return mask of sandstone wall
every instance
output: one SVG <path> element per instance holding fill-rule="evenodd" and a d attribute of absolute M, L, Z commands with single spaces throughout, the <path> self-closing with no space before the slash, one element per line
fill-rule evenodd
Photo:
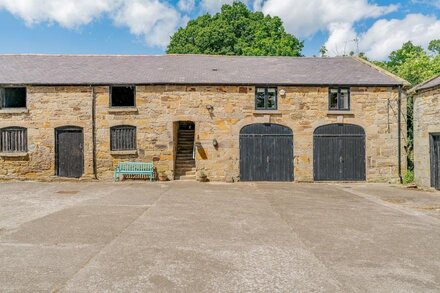
<path fill-rule="evenodd" d="M 415 180 L 417 185 L 427 188 L 431 187 L 430 162 L 430 133 L 440 133 L 440 88 L 435 89 L 423 92 L 415 96 L 414 101 L 414 148 Z"/>
<path fill-rule="evenodd" d="M 278 87 L 287 91 L 286 97 L 278 97 L 278 111 L 255 111 L 255 86 L 157 86 L 137 86 L 136 108 L 117 111 L 109 108 L 109 88 L 105 86 L 95 87 L 96 97 L 97 174 L 100 179 L 111 179 L 114 167 L 121 160 L 154 161 L 158 169 L 166 171 L 169 178 L 173 178 L 175 143 L 175 127 L 177 121 L 194 121 L 196 126 L 196 139 L 201 142 L 202 148 L 197 151 L 196 165 L 198 170 L 204 170 L 212 181 L 223 181 L 231 177 L 238 181 L 239 173 L 239 132 L 243 126 L 253 123 L 277 123 L 290 127 L 294 134 L 294 169 L 296 181 L 313 181 L 313 132 L 316 127 L 326 124 L 339 122 L 357 124 L 365 129 L 367 137 L 367 181 L 398 181 L 397 168 L 397 91 L 390 88 L 371 88 L 359 87 L 351 88 L 351 111 L 343 114 L 328 111 L 328 87 Z M 84 128 L 85 138 L 85 177 L 92 177 L 92 136 L 91 131 L 92 91 L 90 87 L 28 87 L 29 114 L 0 114 L 0 127 L 11 126 L 28 127 L 29 154 L 27 159 L 0 158 L 0 178 L 32 178 L 47 179 L 54 175 L 54 128 L 66 125 L 80 126 Z M 110 153 L 110 127 L 117 125 L 132 125 L 137 127 L 137 153 Z M 213 148 L 212 139 L 218 140 L 219 148 Z M 211 115 L 206 108 L 208 104 L 215 108 Z M 407 162 L 403 151 L 402 162 Z M 402 109 L 406 108 L 403 102 Z"/>
<path fill-rule="evenodd" d="M 28 140 L 28 155 L 21 157 L 10 157 L 0 156 L 0 179 L 40 179 L 47 180 L 55 177 L 55 128 L 66 126 L 76 126 L 84 128 L 84 156 L 85 160 L 84 169 L 85 178 L 93 176 L 92 159 L 92 105 L 92 89 L 89 87 L 53 87 L 33 86 L 27 88 L 27 112 L 23 113 L 10 113 L 15 111 L 6 109 L 0 110 L 0 128 L 14 126 L 24 127 L 27 128 Z"/>

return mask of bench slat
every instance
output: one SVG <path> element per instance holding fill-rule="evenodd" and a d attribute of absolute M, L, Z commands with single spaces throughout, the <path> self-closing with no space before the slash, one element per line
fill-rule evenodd
<path fill-rule="evenodd" d="M 118 181 L 120 175 L 148 175 L 150 178 L 151 182 L 154 178 L 154 163 L 136 162 L 119 162 L 116 168 L 115 167 L 115 171 L 114 178 L 115 176 L 115 181 Z"/>

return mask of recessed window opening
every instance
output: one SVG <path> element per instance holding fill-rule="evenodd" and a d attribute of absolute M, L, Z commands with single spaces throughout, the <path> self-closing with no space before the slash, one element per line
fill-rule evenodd
<path fill-rule="evenodd" d="M 111 106 L 114 107 L 134 107 L 135 105 L 135 87 L 133 86 L 115 86 L 111 87 Z"/>
<path fill-rule="evenodd" d="M 330 88 L 329 91 L 329 110 L 349 110 L 350 108 L 350 92 L 349 88 Z"/>
<path fill-rule="evenodd" d="M 260 88 L 256 88 L 256 95 L 255 106 L 257 110 L 276 110 L 277 108 L 277 88 L 266 88 L 258 87 Z"/>
<path fill-rule="evenodd" d="M 27 132 L 26 128 L 16 127 L 9 127 L 7 128 L 0 129 L 0 152 L 6 153 L 23 152 L 27 152 Z"/>
<path fill-rule="evenodd" d="M 117 151 L 136 150 L 136 127 L 133 126 L 124 125 L 120 126 L 116 126 L 112 127 L 110 133 L 111 147 L 111 151 Z"/>
<path fill-rule="evenodd" d="M 0 108 L 26 108 L 26 88 L 24 87 L 8 87 L 4 88 L 0 88 Z"/>

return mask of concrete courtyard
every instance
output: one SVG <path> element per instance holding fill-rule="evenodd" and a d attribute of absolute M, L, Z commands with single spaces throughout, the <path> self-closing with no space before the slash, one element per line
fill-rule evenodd
<path fill-rule="evenodd" d="M 0 183 L 0 292 L 37 292 L 244 292 L 438 292 L 440 285 L 440 193 L 411 190 L 383 184 L 272 184 L 268 183 L 206 184 L 187 182 L 154 183 L 134 182 L 110 183 L 101 182 L 70 183 Z"/>

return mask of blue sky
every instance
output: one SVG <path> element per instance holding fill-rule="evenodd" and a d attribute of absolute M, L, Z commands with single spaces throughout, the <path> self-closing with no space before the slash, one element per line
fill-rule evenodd
<path fill-rule="evenodd" d="M 75 54 L 163 54 L 170 34 L 187 21 L 203 13 L 216 13 L 222 3 L 229 3 L 233 0 L 92 0 L 16 0 L 0 0 L 0 32 L 3 41 L 0 47 L 0 53 L 52 53 Z M 409 0 L 405 1 L 383 0 L 377 1 L 361 0 L 246 0 L 250 8 L 281 17 L 285 23 L 286 29 L 305 42 L 303 53 L 308 57 L 319 53 L 319 49 L 324 43 L 329 50 L 330 55 L 338 55 L 359 49 L 373 59 L 384 59 L 393 50 L 401 46 L 403 42 L 410 40 L 425 47 L 431 39 L 440 38 L 440 0 Z"/>

